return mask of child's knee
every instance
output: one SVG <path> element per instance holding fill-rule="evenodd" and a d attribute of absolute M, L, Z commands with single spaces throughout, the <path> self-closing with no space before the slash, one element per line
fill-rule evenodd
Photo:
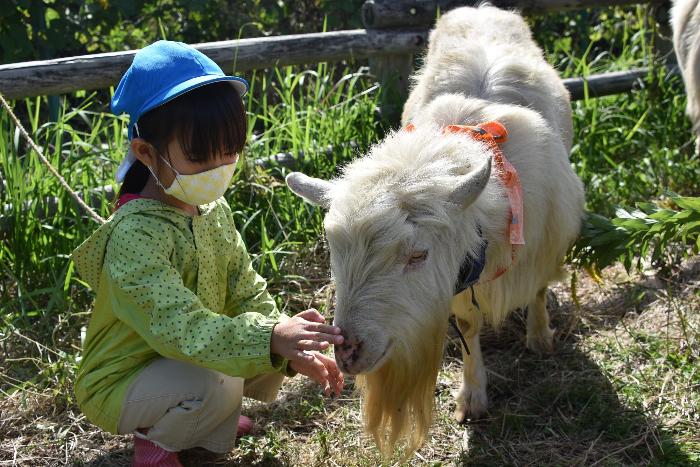
<path fill-rule="evenodd" d="M 227 376 L 212 370 L 208 378 L 207 390 L 202 401 L 203 405 L 208 411 L 219 412 L 223 416 L 228 416 L 239 408 L 241 404 L 243 395 L 244 382 L 244 378 L 233 377 Z"/>
<path fill-rule="evenodd" d="M 244 390 L 243 395 L 263 402 L 271 402 L 275 400 L 279 391 L 281 385 L 284 379 L 283 375 L 279 373 L 269 373 L 256 376 L 252 378 L 245 380 Z"/>
<path fill-rule="evenodd" d="M 197 420 L 203 417 L 221 420 L 234 414 L 242 400 L 244 379 L 240 378 L 230 377 L 212 370 L 185 363 L 167 359 L 160 359 L 145 369 L 132 384 L 124 401 L 119 427 L 119 433 L 127 433 L 139 428 L 146 428 L 171 420 L 181 423 L 188 420 Z"/>

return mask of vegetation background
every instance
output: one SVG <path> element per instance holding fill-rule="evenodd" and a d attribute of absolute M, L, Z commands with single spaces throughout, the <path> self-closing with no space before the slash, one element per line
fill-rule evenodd
<path fill-rule="evenodd" d="M 360 11 L 363 1 L 319 0 L 288 2 L 276 0 L 162 0 L 138 2 L 123 0 L 7 0 L 0 12 L 0 63 L 7 63 L 140 48 L 166 35 L 168 39 L 194 43 L 235 39 L 242 34 L 249 37 L 317 32 L 325 21 L 329 30 L 362 28 Z"/>
<path fill-rule="evenodd" d="M 669 71 L 661 29 L 647 5 L 585 10 L 530 17 L 533 33 L 549 60 L 565 78 L 646 66 L 651 70 L 632 92 L 598 99 L 589 96 L 572 104 L 576 136 L 571 160 L 586 187 L 589 215 L 581 241 L 571 254 L 570 281 L 555 288 L 549 299 L 557 334 L 553 356 L 535 356 L 523 350 L 524 314 L 518 310 L 502 329 L 486 332 L 483 345 L 490 382 L 491 408 L 486 418 L 460 426 L 449 419 L 461 375 L 457 340 L 447 339 L 445 363 L 436 387 L 437 419 L 427 445 L 407 463 L 419 465 L 700 465 L 700 315 L 700 262 L 698 258 L 700 162 L 684 111 L 685 99 L 681 77 Z M 130 439 L 102 433 L 83 418 L 76 406 L 71 385 L 79 358 L 81 332 L 89 318 L 92 294 L 74 272 L 68 256 L 96 227 L 47 173 L 3 111 L 0 122 L 0 465 L 126 465 L 129 459 Z M 382 91 L 365 62 L 347 62 L 263 70 L 244 74 L 253 86 L 247 101 L 250 131 L 245 164 L 227 195 L 258 271 L 267 278 L 280 307 L 292 314 L 314 305 L 331 318 L 333 306 L 327 254 L 322 238 L 322 212 L 295 198 L 284 186 L 285 165 L 254 162 L 284 151 L 296 156 L 296 169 L 328 178 L 396 125 L 382 120 L 376 110 Z M 0 9 L 0 63 L 136 48 L 161 38 L 200 42 L 247 37 L 361 27 L 358 0 L 270 1 L 6 1 Z M 244 437 L 225 465 L 377 465 L 380 460 L 371 442 L 362 435 L 358 401 L 351 381 L 340 400 L 323 400 L 315 387 L 296 377 L 285 386 L 279 402 L 265 406 L 251 403 L 245 408 L 261 426 L 255 436 Z M 113 174 L 126 148 L 125 119 L 108 114 L 109 89 L 55 97 L 18 100 L 12 104 L 52 162 L 79 193 L 91 198 L 103 217 L 113 209 L 100 187 L 113 186 Z M 193 454 L 187 461 L 195 466 L 207 462 Z"/>

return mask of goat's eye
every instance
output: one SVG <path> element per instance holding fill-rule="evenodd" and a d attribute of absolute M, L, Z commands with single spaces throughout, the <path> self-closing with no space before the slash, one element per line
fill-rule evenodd
<path fill-rule="evenodd" d="M 409 258 L 407 264 L 410 266 L 414 266 L 423 262 L 426 260 L 428 254 L 428 250 L 422 250 L 418 251 L 414 251 Z"/>

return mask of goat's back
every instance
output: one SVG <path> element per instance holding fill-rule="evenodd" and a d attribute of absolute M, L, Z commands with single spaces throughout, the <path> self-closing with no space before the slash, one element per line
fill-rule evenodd
<path fill-rule="evenodd" d="M 403 124 L 408 123 L 431 101 L 441 94 L 456 93 L 497 103 L 517 105 L 537 110 L 561 136 L 563 144 L 569 150 L 572 140 L 572 130 L 569 94 L 556 73 L 544 59 L 523 18 L 517 14 L 486 5 L 477 8 L 465 7 L 452 10 L 439 19 L 429 38 L 429 46 L 422 69 L 413 77 L 414 86 L 404 107 Z"/>
<path fill-rule="evenodd" d="M 484 318 L 497 326 L 513 308 L 527 306 L 541 289 L 559 276 L 561 263 L 568 248 L 579 233 L 584 204 L 583 187 L 568 161 L 572 138 L 572 122 L 569 95 L 557 73 L 545 60 L 526 23 L 518 14 L 488 6 L 459 8 L 443 16 L 432 31 L 424 65 L 414 78 L 414 87 L 404 109 L 404 122 L 412 121 L 420 128 L 428 125 L 473 124 L 488 120 L 498 120 L 508 128 L 509 140 L 501 146 L 503 152 L 518 171 L 523 188 L 525 244 L 517 248 L 517 260 L 511 260 L 512 248 L 502 237 L 502 228 L 484 234 L 489 243 L 484 277 L 491 278 L 500 266 L 509 267 L 508 273 L 493 281 L 482 281 L 476 289 L 486 313 Z M 488 199 L 476 201 L 474 209 L 489 203 Z"/>

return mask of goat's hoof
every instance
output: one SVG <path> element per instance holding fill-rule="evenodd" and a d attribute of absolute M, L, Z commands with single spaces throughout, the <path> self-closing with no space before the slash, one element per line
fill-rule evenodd
<path fill-rule="evenodd" d="M 463 387 L 460 391 L 456 399 L 456 408 L 453 415 L 455 420 L 459 423 L 461 423 L 470 418 L 479 418 L 486 413 L 488 402 L 485 388 L 476 389 L 466 388 Z"/>
<path fill-rule="evenodd" d="M 526 340 L 526 346 L 531 351 L 538 354 L 550 354 L 554 352 L 553 338 L 555 330 L 547 327 L 536 333 L 528 333 Z"/>

